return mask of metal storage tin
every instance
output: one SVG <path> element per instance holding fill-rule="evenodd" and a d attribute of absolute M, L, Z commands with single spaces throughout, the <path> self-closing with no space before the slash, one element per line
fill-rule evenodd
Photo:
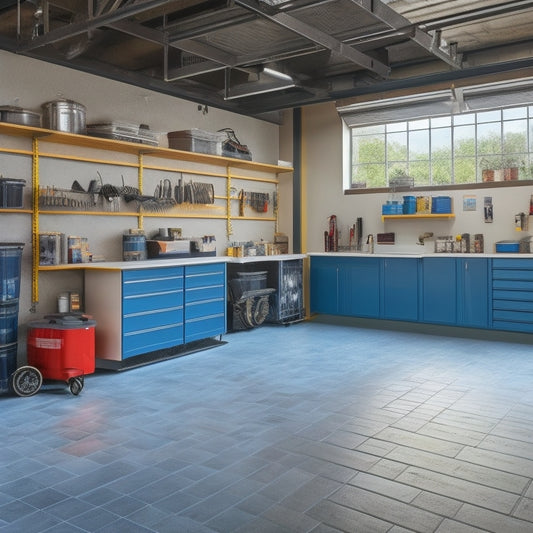
<path fill-rule="evenodd" d="M 23 208 L 23 191 L 26 181 L 22 179 L 13 179 L 0 177 L 0 208 Z"/>
<path fill-rule="evenodd" d="M 0 122 L 4 122 L 27 126 L 34 127 L 40 127 L 41 123 L 41 115 L 37 113 L 20 108 L 16 106 L 0 106 Z"/>
<path fill-rule="evenodd" d="M 42 120 L 44 128 L 71 133 L 86 134 L 86 108 L 82 104 L 69 100 L 57 100 L 42 104 L 43 114 Z"/>

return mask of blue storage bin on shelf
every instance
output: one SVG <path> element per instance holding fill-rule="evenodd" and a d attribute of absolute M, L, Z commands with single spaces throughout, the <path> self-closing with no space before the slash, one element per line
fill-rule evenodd
<path fill-rule="evenodd" d="M 452 213 L 451 197 L 446 196 L 436 196 L 432 198 L 432 211 L 431 209 L 432 214 L 448 214 Z"/>
<path fill-rule="evenodd" d="M 403 199 L 403 208 L 402 210 L 403 214 L 415 214 L 416 212 L 416 197 L 414 196 L 404 196 Z"/>
<path fill-rule="evenodd" d="M 495 243 L 496 253 L 519 253 L 520 249 L 520 245 L 519 241 L 499 241 Z"/>
<path fill-rule="evenodd" d="M 387 203 L 382 205 L 382 215 L 393 215 L 402 214 L 403 212 L 403 204 L 395 202 L 396 203 L 390 202 Z"/>

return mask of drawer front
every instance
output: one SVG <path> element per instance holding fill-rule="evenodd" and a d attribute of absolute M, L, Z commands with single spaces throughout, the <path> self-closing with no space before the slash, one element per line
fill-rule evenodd
<path fill-rule="evenodd" d="M 501 290 L 497 289 L 493 291 L 493 301 L 499 300 L 520 301 L 528 301 L 533 302 L 533 291 L 517 290 Z"/>
<path fill-rule="evenodd" d="M 185 289 L 206 286 L 225 285 L 226 275 L 225 264 L 215 264 L 211 265 L 200 265 L 188 267 L 185 268 Z"/>
<path fill-rule="evenodd" d="M 177 267 L 172 268 L 166 268 L 143 270 L 123 271 L 123 297 L 183 289 L 183 268 Z"/>
<path fill-rule="evenodd" d="M 516 332 L 529 333 L 533 333 L 533 323 L 510 322 L 495 320 L 493 322 L 493 329 Z"/>
<path fill-rule="evenodd" d="M 494 289 L 499 289 L 517 291 L 533 291 L 533 281 L 504 280 L 498 279 L 494 279 L 492 285 Z"/>
<path fill-rule="evenodd" d="M 142 269 L 126 270 L 122 271 L 123 277 L 123 281 L 130 281 L 143 280 L 158 279 L 162 277 L 172 277 L 178 274 L 183 275 L 183 267 L 171 266 L 167 267 L 162 267 L 150 269 Z"/>
<path fill-rule="evenodd" d="M 212 285 L 192 288 L 188 288 L 185 293 L 185 304 L 215 299 L 224 299 L 225 295 L 225 284 L 219 284 L 217 285 Z"/>
<path fill-rule="evenodd" d="M 225 334 L 226 330 L 226 319 L 224 314 L 219 314 L 221 315 L 212 316 L 194 320 L 187 320 L 185 327 L 185 343 Z"/>
<path fill-rule="evenodd" d="M 123 344 L 122 348 L 123 354 L 123 358 L 126 358 L 153 351 L 172 347 L 183 344 L 183 326 L 174 324 L 168 326 L 156 328 L 141 330 L 129 333 L 123 334 Z"/>
<path fill-rule="evenodd" d="M 208 317 L 221 314 L 225 314 L 225 302 L 224 298 L 219 298 L 215 299 L 212 299 L 200 302 L 192 303 L 185 306 L 185 318 L 186 322 L 197 318 Z"/>
<path fill-rule="evenodd" d="M 506 300 L 493 300 L 493 309 L 509 310 L 523 312 L 523 311 L 533 313 L 533 301 Z"/>
<path fill-rule="evenodd" d="M 134 296 L 130 295 L 123 298 L 123 315 L 127 315 L 133 313 L 138 313 L 148 311 L 177 308 L 183 306 L 183 292 L 180 288 L 176 290 Z"/>
<path fill-rule="evenodd" d="M 123 333 L 131 333 L 136 331 L 140 331 L 151 328 L 155 328 L 176 325 L 181 327 L 183 324 L 183 308 L 180 308 L 161 310 L 151 312 L 137 313 L 123 316 Z"/>
<path fill-rule="evenodd" d="M 493 312 L 493 321 L 504 321 L 525 323 L 533 325 L 533 313 L 510 310 L 495 309 Z"/>
<path fill-rule="evenodd" d="M 516 270 L 493 269 L 493 280 L 510 280 L 529 281 L 533 281 L 533 270 L 514 269 Z"/>
<path fill-rule="evenodd" d="M 493 268 L 514 269 L 533 269 L 533 259 L 504 259 L 494 258 L 492 262 Z"/>

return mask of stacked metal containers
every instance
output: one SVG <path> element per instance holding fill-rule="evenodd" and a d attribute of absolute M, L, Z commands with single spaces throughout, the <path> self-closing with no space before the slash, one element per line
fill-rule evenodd
<path fill-rule="evenodd" d="M 8 392 L 10 376 L 17 369 L 18 323 L 18 318 L 21 264 L 22 252 L 24 244 L 20 243 L 0 243 L 0 393 Z"/>

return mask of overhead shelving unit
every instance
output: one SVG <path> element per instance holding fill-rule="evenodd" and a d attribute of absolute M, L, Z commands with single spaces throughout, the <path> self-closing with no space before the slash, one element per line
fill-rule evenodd
<path fill-rule="evenodd" d="M 232 180 L 272 184 L 277 194 L 279 174 L 293 172 L 291 167 L 249 161 L 214 155 L 197 153 L 156 146 L 69 133 L 8 123 L 0 123 L 0 135 L 26 138 L 32 140 L 32 149 L 6 148 L 0 149 L 0 153 L 16 154 L 32 157 L 32 209 L 0 209 L 0 213 L 24 213 L 32 215 L 33 272 L 32 283 L 32 303 L 38 302 L 38 270 L 62 270 L 80 267 L 76 265 L 67 265 L 39 266 L 39 215 L 121 216 L 137 218 L 139 228 L 143 229 L 143 217 L 178 218 L 192 219 L 197 218 L 226 220 L 226 231 L 228 235 L 232 234 L 232 220 L 251 220 L 277 223 L 277 209 L 273 207 L 273 216 L 245 216 L 232 214 L 232 203 L 240 200 L 232 192 Z M 225 195 L 215 195 L 215 199 L 223 201 L 223 205 L 215 206 L 207 205 L 214 208 L 203 213 L 196 213 L 191 209 L 178 212 L 171 211 L 162 213 L 144 212 L 141 208 L 137 211 L 91 211 L 85 210 L 44 208 L 39 206 L 40 182 L 40 158 L 79 162 L 91 164 L 103 164 L 134 168 L 138 169 L 138 189 L 143 192 L 144 170 L 162 171 L 179 174 L 183 173 L 225 180 Z M 48 151 L 51 145 L 60 145 L 82 149 L 101 150 L 115 154 L 129 155 L 130 161 L 122 161 L 93 154 L 89 155 L 65 154 Z M 198 169 L 181 168 L 167 164 L 170 162 L 178 162 L 191 163 L 206 167 Z M 212 212 L 217 209 L 222 209 L 223 213 Z M 154 159 L 160 160 L 162 164 L 154 163 Z M 131 156 L 137 158 L 131 162 Z"/>

